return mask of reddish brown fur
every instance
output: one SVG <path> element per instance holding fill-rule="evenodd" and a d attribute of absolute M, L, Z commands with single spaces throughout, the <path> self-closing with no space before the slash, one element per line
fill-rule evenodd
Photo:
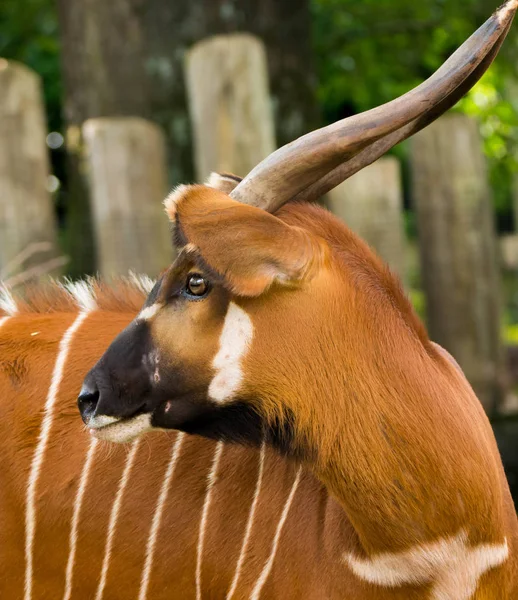
<path fill-rule="evenodd" d="M 356 598 L 364 600 L 430 598 L 432 586 L 389 588 L 362 583 L 342 560 L 345 554 L 374 557 L 381 552 L 401 552 L 468 530 L 470 544 L 501 544 L 505 536 L 509 545 L 509 560 L 481 576 L 474 599 L 513 599 L 517 593 L 517 520 L 494 439 L 486 416 L 462 374 L 429 340 L 395 278 L 370 250 L 328 212 L 305 205 L 292 205 L 267 220 L 235 205 L 227 221 L 228 199 L 198 189 L 198 203 L 177 205 L 180 232 L 192 246 L 189 254 L 201 253 L 202 262 L 246 296 L 233 298 L 253 320 L 254 343 L 244 362 L 244 394 L 271 423 L 294 418 L 295 437 L 306 463 L 325 487 L 306 472 L 287 521 L 275 562 L 261 598 Z M 74 315 L 58 313 L 42 316 L 25 311 L 0 329 L 0 346 L 4 367 L 0 382 L 3 398 L 0 439 L 9 460 L 2 462 L 2 481 L 9 481 L 1 499 L 0 532 L 9 532 L 8 543 L 0 543 L 0 563 L 9 573 L 7 597 L 20 597 L 23 560 L 23 504 L 28 469 L 42 417 L 31 412 L 43 403 L 58 342 Z M 101 311 L 91 314 L 74 339 L 59 400 L 59 409 L 53 432 L 61 442 L 49 448 L 39 488 L 40 519 L 36 535 L 36 583 L 60 597 L 71 512 L 87 442 L 73 407 L 80 379 L 131 315 Z M 189 452 L 176 475 L 163 532 L 154 577 L 168 597 L 184 598 L 193 591 L 199 521 L 215 444 L 189 437 Z M 220 476 L 215 486 L 205 545 L 202 582 L 208 596 L 224 598 L 233 574 L 256 478 L 243 475 L 257 470 L 257 452 L 225 446 Z M 169 436 L 142 440 L 139 456 L 119 526 L 106 597 L 136 597 L 144 542 L 157 492 L 171 443 Z M 111 458 L 99 456 L 91 485 L 95 492 L 86 504 L 75 571 L 86 597 L 92 597 L 99 574 L 107 521 L 126 452 L 117 449 Z M 169 334 L 180 314 L 167 306 L 167 293 L 160 297 L 165 306 L 152 322 L 153 337 L 162 351 L 198 360 L 198 378 L 211 377 L 205 363 L 215 350 L 223 316 L 216 317 L 213 308 L 226 292 L 219 282 L 212 301 L 185 306 L 179 324 L 190 324 L 182 345 Z M 294 477 L 294 468 L 269 453 L 264 490 L 254 528 L 253 543 L 236 597 L 248 598 L 267 558 L 275 528 Z M 241 231 L 251 227 L 255 235 L 243 235 L 239 252 L 233 252 L 227 226 L 237 216 Z M 299 268 L 301 254 L 274 237 L 292 233 L 303 242 L 305 268 Z M 210 353 L 200 341 L 204 324 L 212 320 Z M 214 222 L 210 220 L 219 201 L 224 209 Z M 45 330 L 45 337 L 30 339 L 33 330 Z M 52 539 L 52 555 L 41 542 Z M 206 235 L 207 222 L 211 223 L 210 240 Z M 265 261 L 275 272 L 263 270 Z M 65 462 L 60 447 L 67 449 Z M 160 598 L 158 590 L 148 597 Z"/>
<path fill-rule="evenodd" d="M 27 479 L 40 428 L 43 406 L 60 340 L 76 315 L 63 289 L 51 286 L 40 296 L 23 305 L 23 311 L 0 329 L 0 444 L 2 451 L 0 474 L 0 597 L 15 600 L 23 598 L 24 578 L 24 516 Z M 76 396 L 84 376 L 115 335 L 135 316 L 135 310 L 127 311 L 128 294 L 143 301 L 142 293 L 133 287 L 119 296 L 103 285 L 97 304 L 119 310 L 94 312 L 74 339 L 58 399 L 50 445 L 42 468 L 37 505 L 37 523 L 34 552 L 35 570 L 33 594 L 34 600 L 57 600 L 63 595 L 72 514 L 79 479 L 90 441 L 77 413 Z M 353 531 L 336 503 L 309 473 L 304 474 L 285 528 L 274 567 L 261 598 L 344 598 L 351 588 L 349 577 L 343 577 L 342 548 L 350 547 Z M 187 436 L 165 508 L 148 595 L 148 599 L 184 600 L 194 595 L 195 562 L 201 511 L 215 443 L 195 436 Z M 176 433 L 151 435 L 142 442 L 129 487 L 123 501 L 104 598 L 124 600 L 137 597 L 153 513 Z M 233 578 L 257 478 L 258 451 L 236 446 L 225 446 L 218 484 L 215 489 L 201 575 L 207 597 L 224 598 Z M 91 600 L 95 595 L 101 568 L 109 516 L 129 448 L 101 442 L 83 505 L 74 573 L 73 600 Z M 235 598 L 248 597 L 268 557 L 276 525 L 295 477 L 295 467 L 268 450 L 262 489 L 248 554 Z M 61 309 L 49 313 L 47 301 L 53 299 Z"/>
<path fill-rule="evenodd" d="M 500 543 L 507 537 L 512 559 L 497 570 L 501 582 L 514 581 L 517 537 L 516 518 L 490 424 L 464 376 L 432 345 L 395 277 L 370 249 L 330 214 L 315 206 L 288 205 L 274 216 L 234 203 L 216 192 L 194 187 L 177 204 L 176 221 L 189 244 L 199 249 L 204 261 L 225 277 L 241 296 L 255 296 L 256 282 L 263 266 L 273 264 L 287 274 L 297 259 L 288 243 L 276 242 L 278 236 L 296 240 L 299 231 L 305 232 L 303 247 L 314 249 L 305 258 L 306 264 L 317 254 L 318 272 L 301 281 L 300 289 L 287 293 L 275 288 L 263 297 L 237 300 L 252 320 L 256 333 L 252 350 L 246 360 L 246 397 L 261 398 L 256 407 L 273 423 L 295 415 L 296 439 L 316 454 L 314 472 L 340 500 L 358 535 L 364 551 L 370 556 L 380 552 L 401 552 L 418 545 L 446 537 L 468 528 L 470 544 Z M 246 283 L 237 290 L 232 276 L 236 271 Z M 277 234 L 281 221 L 286 231 Z"/>

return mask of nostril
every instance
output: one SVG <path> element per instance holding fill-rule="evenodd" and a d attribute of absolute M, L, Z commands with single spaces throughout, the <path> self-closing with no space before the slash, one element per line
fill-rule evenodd
<path fill-rule="evenodd" d="M 93 415 L 95 411 L 100 398 L 100 394 L 98 390 L 91 390 L 83 388 L 80 393 L 78 397 L 78 407 L 83 421 L 86 425 L 90 419 Z"/>

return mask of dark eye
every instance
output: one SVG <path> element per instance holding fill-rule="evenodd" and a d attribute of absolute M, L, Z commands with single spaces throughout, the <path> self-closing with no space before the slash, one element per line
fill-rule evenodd
<path fill-rule="evenodd" d="M 201 297 L 205 295 L 209 290 L 209 284 L 207 280 L 200 275 L 196 274 L 192 274 L 188 276 L 186 287 L 186 291 L 188 295 L 196 297 Z"/>

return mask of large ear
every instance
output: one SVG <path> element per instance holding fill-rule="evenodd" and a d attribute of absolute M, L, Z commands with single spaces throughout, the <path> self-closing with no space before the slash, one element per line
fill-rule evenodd
<path fill-rule="evenodd" d="M 260 209 L 239 203 L 218 190 L 203 186 L 180 186 L 166 201 L 166 211 L 174 223 L 179 244 L 198 254 L 203 261 L 222 278 L 234 293 L 245 296 L 258 296 L 273 283 L 294 284 L 312 276 L 323 262 L 327 253 L 327 246 L 324 241 L 297 227 L 289 226 L 278 218 Z"/>

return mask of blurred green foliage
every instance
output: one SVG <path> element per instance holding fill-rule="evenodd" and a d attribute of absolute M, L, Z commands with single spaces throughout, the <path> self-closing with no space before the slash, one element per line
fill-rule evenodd
<path fill-rule="evenodd" d="M 386 102 L 407 91 L 428 77 L 488 16 L 497 6 L 498 0 L 330 0 L 310 0 L 312 10 L 315 59 L 319 80 L 318 97 L 325 120 L 329 122 Z M 457 108 L 479 119 L 489 162 L 496 207 L 501 214 L 509 214 L 511 210 L 511 193 L 514 175 L 518 170 L 518 79 L 516 71 L 518 28 L 515 24 L 510 38 L 496 64 L 483 80 Z M 57 11 L 54 0 L 0 0 L 0 56 L 21 61 L 38 72 L 43 79 L 49 126 L 53 131 L 62 129 L 60 58 Z M 404 146 L 395 151 L 402 157 L 406 151 Z"/>
<path fill-rule="evenodd" d="M 498 6 L 498 0 L 368 0 L 312 0 L 314 18 L 315 54 L 320 83 L 319 98 L 327 121 L 332 121 L 386 102 L 406 92 L 432 74 L 440 65 Z M 518 78 L 515 65 L 517 61 L 517 29 L 515 25 L 503 50 L 491 70 L 467 97 L 455 108 L 477 118 L 481 125 L 496 207 L 500 215 L 500 225 L 505 229 L 511 226 L 513 177 L 518 170 L 517 150 L 518 146 Z M 404 145 L 394 151 L 403 157 L 405 153 Z"/>

